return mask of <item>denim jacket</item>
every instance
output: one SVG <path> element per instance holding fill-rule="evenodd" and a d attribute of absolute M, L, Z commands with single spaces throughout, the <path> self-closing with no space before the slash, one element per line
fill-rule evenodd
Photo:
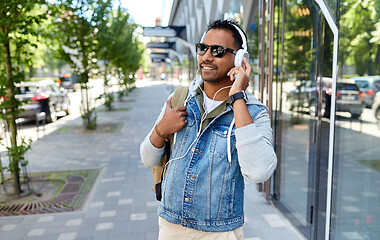
<path fill-rule="evenodd" d="M 243 225 L 244 221 L 243 205 L 244 197 L 244 176 L 255 182 L 262 182 L 268 179 L 275 169 L 277 159 L 272 146 L 272 135 L 269 118 L 266 107 L 255 99 L 253 95 L 247 92 L 249 96 L 247 106 L 254 123 L 236 130 L 232 123 L 234 116 L 232 107 L 227 105 L 226 110 L 213 119 L 204 130 L 200 133 L 201 107 L 194 90 L 196 86 L 190 85 L 189 92 L 186 104 L 188 114 L 187 118 L 188 122 L 186 126 L 176 133 L 173 143 L 171 156 L 163 182 L 162 188 L 163 192 L 162 200 L 158 209 L 158 214 L 169 222 L 202 231 L 214 232 L 231 231 Z M 140 151 L 143 163 L 148 167 L 159 163 L 162 157 L 162 149 L 155 148 L 149 141 L 150 132 L 140 147 Z M 230 146 L 230 152 L 226 147 Z"/>

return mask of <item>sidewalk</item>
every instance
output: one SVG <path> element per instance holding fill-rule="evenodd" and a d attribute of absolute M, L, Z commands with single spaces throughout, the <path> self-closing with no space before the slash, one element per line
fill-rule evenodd
<path fill-rule="evenodd" d="M 98 123 L 124 123 L 121 132 L 96 134 L 58 133 L 52 133 L 33 143 L 32 149 L 27 156 L 30 172 L 37 172 L 88 169 L 102 169 L 82 210 L 73 212 L 9 217 L 0 217 L 0 240 L 7 240 L 35 239 L 42 240 L 96 239 L 103 240 L 152 240 L 158 238 L 157 208 L 158 204 L 151 189 L 152 185 L 151 169 L 144 167 L 140 160 L 139 153 L 139 145 L 152 126 L 172 88 L 158 81 L 141 80 L 137 84 L 138 88 L 133 91 L 124 102 L 119 102 L 115 104 L 116 109 L 124 109 L 125 111 L 98 112 Z M 253 184 L 246 184 L 246 202 L 245 206 L 246 220 L 244 231 L 246 240 L 291 240 L 304 239 L 272 204 L 266 202 Z M 70 125 L 81 125 L 83 119 L 79 118 L 66 123 Z"/>

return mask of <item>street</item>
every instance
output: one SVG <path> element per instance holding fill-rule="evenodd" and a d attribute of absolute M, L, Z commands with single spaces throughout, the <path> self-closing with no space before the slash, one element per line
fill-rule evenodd
<path fill-rule="evenodd" d="M 70 101 L 70 114 L 66 115 L 63 113 L 59 113 L 57 121 L 50 123 L 46 123 L 43 127 L 41 122 L 37 130 L 37 124 L 35 120 L 18 119 L 18 138 L 32 139 L 32 141 L 35 141 L 42 137 L 55 131 L 62 126 L 68 122 L 81 117 L 80 110 L 81 95 L 80 90 L 75 91 L 69 91 L 68 94 Z M 104 92 L 103 81 L 102 79 L 94 79 L 89 82 L 90 89 L 89 87 L 91 98 L 95 99 Z M 5 151 L 5 147 L 10 145 L 4 140 L 2 140 L 3 145 L 0 145 L 0 152 Z M 104 100 L 93 100 L 93 106 L 96 107 L 102 104 Z"/>

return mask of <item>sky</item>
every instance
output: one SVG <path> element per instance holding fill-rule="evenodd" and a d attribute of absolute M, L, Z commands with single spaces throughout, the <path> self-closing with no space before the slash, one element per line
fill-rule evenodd
<path fill-rule="evenodd" d="M 131 15 L 135 22 L 135 23 L 139 24 L 143 26 L 150 27 L 155 26 L 155 19 L 158 17 L 163 17 L 163 5 L 165 5 L 165 11 L 170 10 L 173 0 L 121 0 L 122 6 L 128 9 L 128 13 Z M 164 22 L 163 23 L 165 26 Z"/>

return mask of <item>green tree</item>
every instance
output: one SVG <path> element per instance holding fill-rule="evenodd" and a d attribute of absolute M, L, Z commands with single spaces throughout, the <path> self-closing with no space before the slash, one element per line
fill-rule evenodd
<path fill-rule="evenodd" d="M 25 141 L 17 142 L 17 132 L 16 119 L 20 109 L 21 103 L 15 97 L 16 91 L 15 84 L 24 80 L 23 66 L 29 64 L 33 56 L 33 49 L 37 47 L 36 40 L 38 37 L 37 25 L 41 23 L 46 18 L 46 14 L 41 6 L 45 5 L 45 0 L 16 1 L 0 1 L 0 30 L 1 60 L 2 64 L 0 68 L 0 84 L 6 100 L 2 102 L 2 107 L 5 111 L 8 124 L 10 131 L 10 137 L 9 141 L 11 145 L 8 149 L 8 155 L 10 159 L 9 169 L 12 173 L 13 187 L 13 194 L 21 194 L 20 171 L 20 162 L 23 158 L 23 153 L 29 149 L 30 144 L 28 145 Z"/>
<path fill-rule="evenodd" d="M 379 21 L 379 9 L 380 5 L 378 1 L 368 0 L 347 0 L 341 3 L 340 32 L 340 60 L 342 64 L 353 65 L 356 67 L 356 71 L 359 75 L 370 74 L 368 75 L 380 74 L 380 70 L 379 66 L 380 62 L 380 42 L 377 33 L 377 25 Z"/>
<path fill-rule="evenodd" d="M 128 90 L 129 86 L 135 82 L 134 75 L 140 66 L 144 49 L 144 45 L 138 41 L 138 36 L 136 30 L 138 25 L 131 22 L 130 16 L 127 11 L 127 10 L 119 6 L 117 10 L 113 11 L 109 18 L 108 23 L 99 29 L 98 39 L 99 41 L 99 59 L 105 60 L 105 85 L 106 87 L 108 82 L 106 76 L 111 72 L 115 73 L 118 76 L 119 84 Z M 110 94 L 104 93 L 107 97 Z M 111 100 L 109 97 L 106 102 Z"/>
<path fill-rule="evenodd" d="M 119 80 L 119 84 L 123 86 L 128 90 L 131 84 L 135 82 L 134 75 L 140 66 L 145 46 L 138 40 L 138 35 L 136 31 L 138 25 L 131 22 L 130 16 L 125 9 L 119 7 L 117 11 L 114 15 L 113 20 L 110 27 L 112 32 L 114 33 L 115 38 L 113 43 L 110 47 L 109 51 L 112 52 L 113 56 L 110 60 L 110 63 L 115 67 Z"/>
<path fill-rule="evenodd" d="M 312 42 L 313 20 L 310 14 L 309 9 L 304 1 L 293 1 L 287 1 L 287 13 L 286 17 L 288 22 L 284 37 L 285 41 L 284 51 L 286 54 L 284 63 L 286 72 L 291 73 L 304 74 L 303 78 L 307 78 L 307 76 L 311 71 L 312 63 L 311 65 L 313 51 L 311 46 Z"/>
<path fill-rule="evenodd" d="M 85 121 L 86 128 L 96 128 L 96 118 L 94 106 L 92 106 L 92 101 L 89 90 L 89 77 L 94 74 L 94 70 L 98 68 L 97 64 L 96 53 L 98 45 L 98 41 L 96 38 L 99 28 L 103 24 L 107 17 L 107 9 L 111 8 L 111 1 L 93 0 L 84 0 L 80 1 L 66 0 L 58 1 L 60 11 L 59 16 L 56 20 L 58 32 L 57 36 L 60 41 L 60 51 L 62 58 L 70 64 L 74 74 L 78 76 L 78 79 L 81 86 L 82 102 L 82 116 Z"/>

